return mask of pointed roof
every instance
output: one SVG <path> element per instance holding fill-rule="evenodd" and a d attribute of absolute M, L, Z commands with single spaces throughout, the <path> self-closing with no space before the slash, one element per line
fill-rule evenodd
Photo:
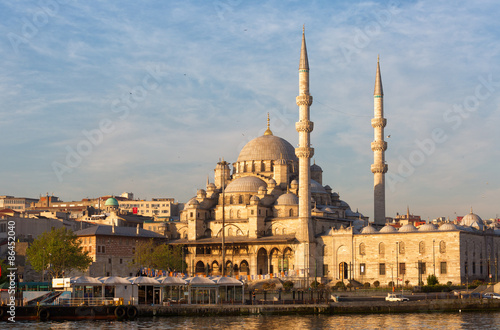
<path fill-rule="evenodd" d="M 380 71 L 379 56 L 377 58 L 377 63 L 376 78 L 375 82 L 374 95 L 384 96 L 383 95 L 383 91 L 381 75 Z"/>
<path fill-rule="evenodd" d="M 308 58 L 307 53 L 305 38 L 305 26 L 303 26 L 302 44 L 301 49 L 300 62 L 299 66 L 299 70 L 309 70 Z"/>

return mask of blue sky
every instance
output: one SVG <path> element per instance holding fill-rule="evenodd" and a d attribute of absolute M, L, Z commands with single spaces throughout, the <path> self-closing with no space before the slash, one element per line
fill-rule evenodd
<path fill-rule="evenodd" d="M 302 24 L 305 24 L 310 67 L 311 93 L 314 98 L 310 116 L 316 127 L 311 135 L 316 163 L 323 168 L 323 179 L 354 209 L 373 217 L 372 139 L 373 93 L 377 54 L 380 58 L 384 92 L 388 165 L 386 202 L 388 217 L 409 209 L 425 218 L 467 214 L 471 208 L 484 219 L 499 215 L 500 111 L 500 38 L 499 7 L 495 1 L 464 2 L 428 1 L 158 1 L 124 2 L 46 0 L 38 2 L 20 1 L 0 2 L 0 145 L 2 152 L 0 194 L 33 197 L 50 192 L 66 201 L 132 191 L 138 198 L 172 197 L 183 203 L 205 186 L 207 175 L 213 180 L 213 170 L 219 158 L 234 162 L 245 143 L 263 133 L 269 111 L 273 133 L 296 145 L 298 70 Z"/>

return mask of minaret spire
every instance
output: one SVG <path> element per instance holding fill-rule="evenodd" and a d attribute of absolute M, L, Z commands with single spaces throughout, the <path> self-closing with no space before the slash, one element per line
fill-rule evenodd
<path fill-rule="evenodd" d="M 371 121 L 372 126 L 374 129 L 374 140 L 371 144 L 371 148 L 374 153 L 374 162 L 371 166 L 371 170 L 374 175 L 374 223 L 383 225 L 385 222 L 385 174 L 388 169 L 388 167 L 385 161 L 385 151 L 387 148 L 387 144 L 384 140 L 384 128 L 386 125 L 386 120 L 383 113 L 383 92 L 380 68 L 379 57 L 377 57 L 377 66 L 374 93 L 374 117 Z"/>
<path fill-rule="evenodd" d="M 296 102 L 299 107 L 299 120 L 296 124 L 296 129 L 299 134 L 299 147 L 294 150 L 299 160 L 299 217 L 301 224 L 298 234 L 300 241 L 306 243 L 313 241 L 314 237 L 312 230 L 311 212 L 310 173 L 310 160 L 313 156 L 315 150 L 311 147 L 310 138 L 310 134 L 313 129 L 313 122 L 310 121 L 310 109 L 313 99 L 309 92 L 309 67 L 308 60 L 305 37 L 305 28 L 303 27 L 301 51 L 299 69 L 299 94 L 296 98 Z M 307 270 L 310 267 L 306 266 Z"/>

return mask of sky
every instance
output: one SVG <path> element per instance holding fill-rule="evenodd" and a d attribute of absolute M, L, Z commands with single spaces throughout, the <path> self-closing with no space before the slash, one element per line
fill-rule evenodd
<path fill-rule="evenodd" d="M 305 24 L 310 70 L 311 120 L 316 124 L 310 138 L 315 150 L 314 161 L 323 168 L 323 184 L 329 184 L 352 208 L 373 219 L 372 129 L 374 81 L 378 54 L 382 74 L 387 143 L 386 216 L 409 211 L 427 220 L 442 216 L 453 218 L 473 211 L 484 219 L 500 216 L 500 147 L 500 35 L 499 6 L 496 1 L 253 1 L 231 0 L 209 1 L 83 1 L 57 0 L 25 1 L 0 1 L 0 186 L 0 195 L 37 198 L 48 193 L 67 201 L 133 191 L 135 198 L 170 197 L 184 203 L 213 179 L 214 168 L 221 157 L 232 164 L 245 144 L 265 131 L 268 111 L 273 133 L 296 146 L 299 141 L 294 122 L 298 121 L 298 69 L 302 29 Z"/>

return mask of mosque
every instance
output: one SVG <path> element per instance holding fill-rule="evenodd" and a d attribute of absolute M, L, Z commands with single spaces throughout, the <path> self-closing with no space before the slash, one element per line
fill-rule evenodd
<path fill-rule="evenodd" d="M 375 138 L 371 145 L 374 155 L 374 164 L 370 166 L 374 177 L 374 222 L 369 224 L 367 217 L 352 209 L 330 186 L 323 183 L 321 166 L 310 163 L 314 153 L 310 140 L 314 125 L 310 120 L 310 109 L 313 99 L 309 92 L 309 66 L 304 32 L 303 30 L 299 69 L 299 95 L 295 98 L 299 109 L 299 120 L 296 124 L 300 144 L 296 149 L 287 141 L 273 134 L 268 116 L 267 129 L 263 135 L 245 144 L 234 164 L 220 159 L 214 170 L 214 182 L 207 181 L 205 189 L 199 189 L 196 196 L 190 199 L 180 213 L 180 220 L 169 223 L 167 234 L 170 244 L 181 244 L 185 246 L 185 258 L 189 274 L 242 276 L 251 279 L 280 277 L 294 281 L 298 285 L 307 285 L 314 280 L 322 283 L 354 280 L 371 283 L 378 281 L 382 285 L 408 283 L 416 285 L 432 274 L 436 275 L 441 283 L 452 282 L 456 284 L 497 275 L 499 268 L 500 234 L 498 230 L 486 228 L 480 218 L 471 212 L 459 225 L 445 223 L 438 228 L 430 223 L 417 228 L 410 223 L 398 229 L 385 224 L 385 174 L 388 169 L 384 156 L 388 144 L 384 141 L 383 92 L 379 61 L 377 65 L 374 95 L 374 117 L 371 121 Z"/>

